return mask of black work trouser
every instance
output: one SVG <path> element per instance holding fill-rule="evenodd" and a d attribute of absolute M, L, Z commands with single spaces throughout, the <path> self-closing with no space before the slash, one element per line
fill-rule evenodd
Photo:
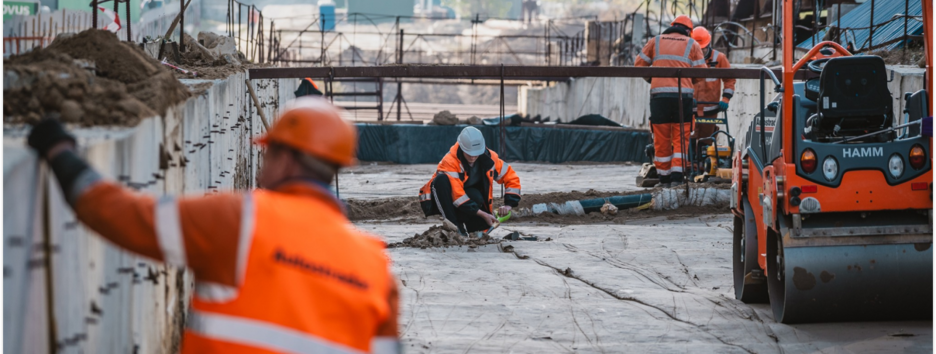
<path fill-rule="evenodd" d="M 434 215 L 438 213 L 458 227 L 460 231 L 467 232 L 473 232 L 486 230 L 490 227 L 484 220 L 474 212 L 466 212 L 454 205 L 451 183 L 448 177 L 444 175 L 437 175 L 433 180 L 432 184 L 431 203 L 431 210 L 425 214 L 430 215 Z M 465 187 L 465 192 L 471 201 L 475 203 L 483 210 L 490 213 L 486 200 L 485 192 L 477 188 L 469 187 Z"/>

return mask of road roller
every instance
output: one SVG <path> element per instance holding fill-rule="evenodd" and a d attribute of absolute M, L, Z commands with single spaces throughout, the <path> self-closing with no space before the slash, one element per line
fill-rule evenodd
<path fill-rule="evenodd" d="M 793 323 L 922 319 L 932 319 L 933 293 L 933 215 L 932 134 L 922 127 L 932 123 L 932 96 L 924 89 L 904 95 L 906 109 L 897 114 L 888 85 L 888 72 L 880 56 L 853 55 L 835 42 L 820 42 L 798 60 L 794 62 L 792 1 L 783 1 L 783 45 L 781 78 L 765 66 L 761 73 L 761 107 L 733 157 L 731 209 L 734 216 L 733 271 L 736 298 L 747 303 L 770 303 L 776 322 Z M 933 1 L 925 0 L 923 5 L 927 71 L 926 88 L 932 89 L 931 26 Z M 774 86 L 775 97 L 765 98 L 766 85 Z"/>

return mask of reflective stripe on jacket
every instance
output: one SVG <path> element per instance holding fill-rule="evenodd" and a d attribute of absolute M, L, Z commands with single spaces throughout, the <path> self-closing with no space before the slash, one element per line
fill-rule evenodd
<path fill-rule="evenodd" d="M 736 79 L 730 78 L 725 79 L 709 78 L 701 82 L 696 84 L 694 96 L 695 100 L 701 102 L 717 102 L 720 100 L 727 103 L 733 96 L 735 87 Z M 730 68 L 731 66 L 726 55 L 716 50 L 712 49 L 711 60 L 707 61 L 707 66 L 715 68 Z M 698 104 L 696 113 L 700 116 L 706 116 L 718 112 L 718 105 L 708 104 Z"/>
<path fill-rule="evenodd" d="M 459 156 L 461 152 L 457 142 L 444 157 L 439 164 L 436 172 L 420 190 L 420 201 L 427 201 L 431 199 L 432 180 L 438 176 L 447 176 L 451 182 L 452 190 L 452 199 L 456 207 L 467 212 L 474 212 L 481 208 L 470 200 L 464 190 L 464 183 L 468 181 L 469 177 Z M 493 203 L 493 188 L 494 182 L 504 185 L 505 189 L 504 204 L 517 207 L 520 201 L 521 191 L 520 179 L 510 165 L 505 162 L 493 151 L 488 148 L 484 155 L 479 156 L 475 163 L 480 165 L 486 176 L 488 211 L 492 211 Z"/>
<path fill-rule="evenodd" d="M 114 183 L 99 181 L 81 191 L 75 206 L 79 219 L 93 230 L 127 250 L 171 264 L 191 268 L 195 277 L 195 293 L 182 344 L 182 353 L 354 353 L 398 349 L 398 291 L 382 241 L 354 228 L 344 215 L 340 202 L 325 189 L 314 184 L 299 182 L 287 183 L 273 191 L 259 190 L 242 193 L 222 193 L 204 197 L 155 199 L 149 196 L 133 193 Z"/>
<path fill-rule="evenodd" d="M 696 67 L 705 67 L 705 60 L 700 47 L 692 38 L 677 33 L 659 35 L 647 43 L 636 59 L 635 66 L 640 67 L 679 67 L 683 68 Z M 677 78 L 663 77 L 653 77 L 651 83 L 651 94 L 669 93 L 676 94 L 679 90 Z M 693 94 L 693 82 L 702 81 L 698 79 L 682 78 L 682 94 Z"/>

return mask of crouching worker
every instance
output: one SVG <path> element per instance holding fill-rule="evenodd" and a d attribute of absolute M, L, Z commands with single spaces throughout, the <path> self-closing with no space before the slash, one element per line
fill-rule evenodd
<path fill-rule="evenodd" d="M 420 189 L 420 204 L 426 216 L 441 215 L 456 225 L 463 234 L 486 230 L 496 222 L 493 212 L 493 186 L 495 182 L 505 186 L 504 205 L 498 209 L 498 215 L 506 215 L 513 208 L 517 207 L 521 198 L 521 187 L 519 178 L 509 164 L 501 160 L 496 153 L 486 148 L 484 139 L 480 131 L 473 127 L 466 127 L 460 134 L 456 143 L 443 158 L 431 180 Z"/>

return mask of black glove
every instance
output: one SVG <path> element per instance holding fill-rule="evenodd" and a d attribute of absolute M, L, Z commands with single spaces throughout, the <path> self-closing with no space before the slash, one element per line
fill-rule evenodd
<path fill-rule="evenodd" d="M 61 123 L 57 119 L 47 116 L 42 120 L 33 126 L 27 141 L 28 145 L 39 153 L 40 157 L 45 158 L 47 151 L 57 144 L 63 141 L 69 141 L 76 145 L 76 139 L 66 131 Z"/>

